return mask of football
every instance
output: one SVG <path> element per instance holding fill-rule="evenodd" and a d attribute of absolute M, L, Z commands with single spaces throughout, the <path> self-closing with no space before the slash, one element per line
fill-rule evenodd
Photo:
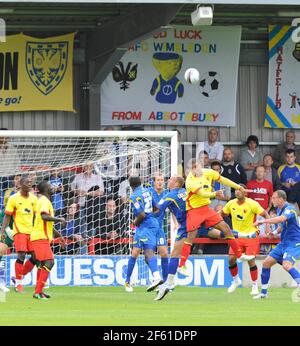
<path fill-rule="evenodd" d="M 217 72 L 213 71 L 209 71 L 211 72 L 207 72 L 201 76 L 201 79 L 199 84 L 201 93 L 206 97 L 212 97 L 216 95 L 219 91 L 220 89 L 220 85 L 221 81 L 220 76 Z"/>
<path fill-rule="evenodd" d="M 200 74 L 198 70 L 194 68 L 190 68 L 185 71 L 185 75 L 184 76 L 186 81 L 191 84 L 197 84 L 199 82 L 200 78 Z"/>
<path fill-rule="evenodd" d="M 13 240 L 13 231 L 8 225 L 5 230 L 5 232 L 8 238 L 12 240 Z"/>

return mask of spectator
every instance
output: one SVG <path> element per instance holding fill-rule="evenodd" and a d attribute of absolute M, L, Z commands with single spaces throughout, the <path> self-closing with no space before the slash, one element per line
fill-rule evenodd
<path fill-rule="evenodd" d="M 296 136 L 294 131 L 289 129 L 286 133 L 286 141 L 278 145 L 274 151 L 273 155 L 274 163 L 274 167 L 277 168 L 285 163 L 285 156 L 287 149 L 291 149 L 295 150 L 297 161 L 298 162 L 300 162 L 300 147 L 297 145 L 295 143 Z"/>
<path fill-rule="evenodd" d="M 231 196 L 231 189 L 230 187 L 219 183 L 220 182 L 215 181 L 213 187 L 214 191 L 221 190 L 221 189 L 224 190 L 224 197 L 221 199 L 212 199 L 211 202 L 210 207 L 213 208 L 218 207 L 216 206 L 221 205 L 223 206 L 230 200 Z M 211 168 L 221 174 L 221 163 L 218 161 L 213 161 L 211 164 Z"/>
<path fill-rule="evenodd" d="M 262 159 L 260 151 L 258 150 L 259 142 L 257 136 L 251 135 L 247 138 L 246 145 L 247 143 L 247 148 L 243 150 L 242 149 L 240 162 L 242 166 L 243 166 L 247 176 L 247 180 L 251 179 L 252 172 L 254 168 L 255 168 L 262 163 Z"/>
<path fill-rule="evenodd" d="M 4 194 L 3 203 L 3 205 L 4 209 L 10 196 L 15 195 L 13 194 L 17 193 L 20 188 L 20 185 L 21 175 L 15 175 L 13 181 L 13 187 L 7 189 Z"/>
<path fill-rule="evenodd" d="M 66 238 L 68 241 L 72 241 L 72 243 L 67 244 L 66 248 L 62 251 L 61 249 L 59 252 L 64 254 L 71 255 L 79 253 L 81 248 L 86 245 L 86 241 L 83 237 L 81 233 L 79 214 L 79 208 L 78 204 L 72 203 L 67 209 L 66 225 L 64 226 L 60 223 L 55 226 L 60 233 L 62 237 Z"/>
<path fill-rule="evenodd" d="M 272 249 L 276 247 L 276 244 L 261 244 L 260 247 L 260 254 L 263 255 L 268 255 Z M 265 232 L 266 230 L 266 224 L 260 224 L 259 227 L 259 238 L 265 238 L 267 237 Z M 270 224 L 270 227 L 272 232 L 279 229 L 280 228 L 280 224 L 274 225 L 276 224 Z M 269 213 L 271 219 L 272 218 L 277 216 L 276 211 L 271 209 Z M 278 235 L 269 235 L 268 238 L 271 238 L 276 239 L 280 238 L 280 234 L 276 234 Z M 259 218 L 260 217 L 256 218 L 259 219 Z"/>
<path fill-rule="evenodd" d="M 219 134 L 219 130 L 216 128 L 211 128 L 208 133 L 208 141 L 200 142 L 197 147 L 196 153 L 196 157 L 198 157 L 199 153 L 199 152 L 204 150 L 208 153 L 209 159 L 209 164 L 213 161 L 217 160 L 221 162 L 222 160 L 223 155 L 224 147 L 221 143 L 217 141 Z"/>
<path fill-rule="evenodd" d="M 210 168 L 210 162 L 208 154 L 205 150 L 201 151 L 200 151 L 198 155 L 198 160 L 202 165 L 203 168 Z"/>
<path fill-rule="evenodd" d="M 264 166 L 257 166 L 255 170 L 256 179 L 254 180 L 250 180 L 247 184 L 247 189 L 250 189 L 254 192 L 248 193 L 248 197 L 253 199 L 259 203 L 262 207 L 264 209 L 265 209 L 268 213 L 272 206 L 271 199 L 271 197 L 273 193 L 273 186 L 271 182 L 265 179 L 265 170 Z"/>
<path fill-rule="evenodd" d="M 243 167 L 240 163 L 234 160 L 234 154 L 231 148 L 225 148 L 224 150 L 223 157 L 223 161 L 222 166 L 221 175 L 233 181 L 238 184 L 242 184 L 246 185 L 247 183 L 247 177 Z M 231 199 L 235 199 L 235 190 L 231 188 Z"/>
<path fill-rule="evenodd" d="M 273 164 L 273 159 L 271 154 L 265 154 L 263 158 L 263 165 L 265 169 L 265 179 L 271 182 L 273 186 L 273 190 L 275 191 L 280 189 L 281 188 L 281 184 L 279 178 L 277 170 L 272 166 Z M 256 169 L 254 169 L 252 173 L 251 180 L 255 180 L 256 178 L 256 173 L 255 175 Z"/>
<path fill-rule="evenodd" d="M 118 196 L 121 200 L 121 204 L 125 204 L 124 203 L 128 204 L 129 202 L 129 198 L 131 191 L 129 183 L 129 177 L 132 176 L 138 176 L 138 171 L 133 169 L 132 169 L 130 170 L 129 170 L 127 179 L 122 182 L 121 183 L 119 187 Z"/>
<path fill-rule="evenodd" d="M 65 205 L 63 197 L 64 188 L 63 181 L 59 173 L 60 173 L 58 169 L 55 169 L 51 174 L 49 181 L 50 184 L 53 190 L 52 199 L 52 204 L 55 212 L 55 216 L 58 217 L 62 217 L 63 215 L 63 211 L 65 207 Z"/>
<path fill-rule="evenodd" d="M 83 168 L 83 172 L 79 174 L 76 174 L 74 179 L 71 184 L 71 188 L 74 192 L 74 194 L 78 199 L 78 203 L 80 208 L 79 213 L 80 221 L 81 221 L 80 225 L 85 238 L 89 238 L 92 237 L 95 229 L 99 223 L 100 209 L 100 199 L 104 192 L 104 185 L 101 176 L 93 173 L 93 163 L 89 162 Z"/>
<path fill-rule="evenodd" d="M 99 244 L 95 246 L 95 250 L 96 254 L 108 255 L 111 254 L 122 254 L 123 245 L 119 242 L 113 243 L 116 241 L 125 236 L 126 226 L 126 222 L 122 222 L 122 216 L 119 212 L 116 203 L 113 199 L 108 199 L 105 206 L 105 210 L 101 212 L 100 221 L 100 226 L 97 233 L 94 236 L 99 237 L 104 240 L 111 241 L 111 243 L 107 243 Z"/>
<path fill-rule="evenodd" d="M 282 165 L 278 168 L 278 174 L 282 187 L 282 188 L 287 194 L 287 195 L 289 199 L 289 194 L 291 190 L 296 183 L 300 182 L 300 165 L 299 165 L 295 163 L 296 159 L 296 157 L 295 150 L 291 149 L 287 149 L 286 151 L 285 158 L 286 163 Z"/>
<path fill-rule="evenodd" d="M 5 192 L 11 185 L 11 181 L 13 180 L 13 176 L 16 172 L 20 172 L 21 168 L 21 161 L 17 150 L 7 137 L 0 137 L 0 163 L 1 161 L 0 170 L 0 199 L 3 204 L 3 197 Z M 6 128 L 0 128 L 0 132 L 8 129 Z M 3 208 L 2 204 L 0 207 Z"/>

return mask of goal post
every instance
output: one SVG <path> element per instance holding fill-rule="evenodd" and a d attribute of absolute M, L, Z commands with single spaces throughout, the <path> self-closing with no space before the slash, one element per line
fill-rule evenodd
<path fill-rule="evenodd" d="M 52 201 L 56 215 L 65 217 L 67 221 L 67 228 L 61 229 L 59 225 L 55 226 L 67 240 L 67 248 L 63 249 L 56 239 L 53 243 L 55 255 L 129 255 L 132 239 L 132 224 L 128 199 L 128 177 L 131 172 L 140 175 L 144 184 L 150 184 L 154 174 L 159 171 L 167 178 L 177 173 L 177 158 L 178 146 L 177 131 L 0 131 L 0 207 L 3 212 L 8 198 L 18 190 L 20 174 L 29 174 L 33 182 L 33 192 L 37 194 L 36 185 L 43 180 L 48 180 L 54 191 Z M 174 227 L 172 218 L 168 215 L 166 228 L 172 248 L 175 241 Z"/>

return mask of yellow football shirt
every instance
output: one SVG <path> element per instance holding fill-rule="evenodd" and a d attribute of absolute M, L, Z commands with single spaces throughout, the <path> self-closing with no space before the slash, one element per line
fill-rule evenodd
<path fill-rule="evenodd" d="M 52 221 L 46 221 L 42 219 L 42 214 L 47 214 L 53 217 L 54 216 L 54 212 L 53 207 L 51 202 L 47 197 L 43 196 L 41 196 L 38 201 L 37 203 L 36 212 L 36 216 L 34 224 L 34 228 L 30 238 L 31 241 L 40 240 L 47 240 L 51 241 L 53 238 L 53 228 L 54 222 Z"/>
<path fill-rule="evenodd" d="M 9 198 L 5 209 L 5 213 L 13 217 L 13 235 L 19 233 L 30 234 L 33 229 L 33 221 L 36 208 L 37 201 L 37 197 L 33 194 L 29 193 L 28 197 L 21 196 L 21 192 L 18 192 L 10 197 Z"/>
<path fill-rule="evenodd" d="M 256 216 L 263 214 L 264 210 L 259 203 L 249 198 L 245 198 L 245 202 L 241 203 L 236 199 L 231 200 L 224 206 L 223 211 L 227 216 L 231 214 L 232 220 L 232 228 L 236 231 L 244 233 L 250 233 L 255 232 L 259 229 L 252 224 L 256 221 Z"/>
<path fill-rule="evenodd" d="M 187 192 L 186 209 L 188 210 L 201 207 L 210 204 L 211 202 L 210 198 L 205 196 L 201 196 L 196 193 L 201 189 L 206 193 L 212 193 L 212 180 L 220 180 L 220 174 L 212 169 L 202 169 L 202 176 L 198 177 L 194 176 L 191 171 L 188 175 L 186 179 L 186 188 Z"/>

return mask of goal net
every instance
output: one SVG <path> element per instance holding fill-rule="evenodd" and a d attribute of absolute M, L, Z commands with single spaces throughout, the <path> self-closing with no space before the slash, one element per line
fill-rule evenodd
<path fill-rule="evenodd" d="M 131 252 L 133 237 L 135 230 L 129 204 L 130 189 L 128 179 L 130 175 L 139 175 L 145 187 L 153 185 L 153 177 L 158 173 L 164 176 L 166 186 L 168 177 L 176 172 L 176 161 L 177 141 L 176 132 L 129 132 L 107 131 L 91 132 L 23 131 L 0 131 L 0 208 L 3 213 L 9 197 L 19 191 L 21 175 L 27 174 L 32 182 L 32 192 L 38 195 L 38 183 L 46 179 L 51 185 L 53 190 L 52 203 L 57 217 L 64 217 L 67 222 L 64 227 L 55 223 L 55 227 L 67 241 L 64 248 L 58 238 L 54 239 L 52 245 L 56 260 L 56 265 L 52 274 L 56 279 L 56 283 L 63 282 L 61 278 L 67 276 L 67 271 L 72 270 L 72 284 L 96 284 L 107 283 L 107 268 L 111 267 L 114 277 L 109 284 L 122 284 L 127 267 L 126 260 Z M 134 273 L 135 281 L 144 284 L 148 283 L 148 270 L 141 257 Z M 169 217 L 167 216 L 163 227 L 168 239 L 171 237 Z M 86 259 L 84 263 L 87 267 L 79 267 L 80 273 L 76 273 L 78 265 L 74 258 Z M 15 257 L 13 244 L 9 250 L 11 255 L 6 258 Z M 12 262 L 7 271 L 13 270 Z M 66 265 L 66 257 L 69 261 Z M 78 279 L 78 275 L 84 279 Z"/>

